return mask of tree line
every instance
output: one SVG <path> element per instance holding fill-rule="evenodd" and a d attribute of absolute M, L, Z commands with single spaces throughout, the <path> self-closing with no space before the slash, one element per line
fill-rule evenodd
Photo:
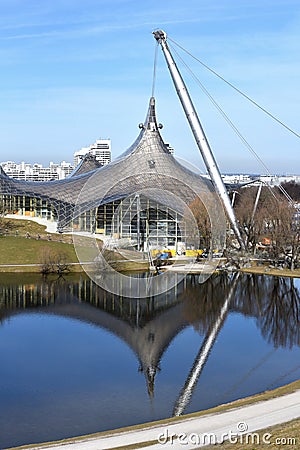
<path fill-rule="evenodd" d="M 300 184 L 292 183 L 286 183 L 282 185 L 293 201 L 289 202 L 278 187 L 271 188 L 267 186 L 262 186 L 259 198 L 258 197 L 258 190 L 261 188 L 256 186 L 241 188 L 237 191 L 235 209 L 236 216 L 244 236 L 247 250 L 252 253 L 269 259 L 271 263 L 292 269 L 292 270 L 300 265 L 300 210 L 297 206 L 297 202 L 300 201 Z M 257 201 L 257 208 L 254 207 Z"/>
<path fill-rule="evenodd" d="M 231 194 L 235 213 L 243 237 L 246 245 L 246 250 L 248 254 L 268 260 L 272 265 L 294 269 L 300 266 L 300 183 L 290 182 L 281 185 L 292 199 L 292 203 L 287 200 L 278 187 L 260 186 L 248 186 L 240 188 Z M 210 248 L 211 228 L 209 217 L 201 200 L 198 196 L 189 206 L 197 222 L 200 234 L 199 248 Z M 228 229 L 227 250 L 237 248 L 237 243 L 234 235 Z"/>

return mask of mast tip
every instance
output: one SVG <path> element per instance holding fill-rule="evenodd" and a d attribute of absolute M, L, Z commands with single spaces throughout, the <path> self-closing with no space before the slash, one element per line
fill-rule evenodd
<path fill-rule="evenodd" d="M 153 31 L 154 38 L 159 42 L 163 41 L 161 40 L 166 40 L 167 36 L 166 32 L 162 30 L 155 30 L 157 31 Z"/>

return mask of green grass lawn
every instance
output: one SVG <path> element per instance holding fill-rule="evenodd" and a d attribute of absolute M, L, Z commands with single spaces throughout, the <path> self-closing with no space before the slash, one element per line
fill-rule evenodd
<path fill-rule="evenodd" d="M 30 238 L 10 236 L 3 237 L 0 237 L 0 265 L 7 264 L 39 264 L 43 262 L 43 256 L 49 249 L 54 252 L 63 253 L 67 262 L 70 263 L 78 262 L 78 260 L 73 245 L 52 240 L 51 241 L 45 240 L 38 240 L 34 238 Z"/>
<path fill-rule="evenodd" d="M 47 234 L 45 226 L 31 220 L 13 219 L 4 218 L 2 219 L 3 223 L 3 229 L 8 231 L 9 234 L 15 234 L 16 232 L 20 235 L 26 235 L 27 231 L 30 235 L 35 236 L 38 234 L 42 235 L 46 235 Z"/>
<path fill-rule="evenodd" d="M 0 271 L 18 271 L 16 272 L 25 271 L 39 271 L 39 268 L 34 269 L 29 267 L 18 268 L 8 267 L 1 267 L 1 265 L 15 265 L 38 264 L 43 264 L 46 259 L 45 255 L 54 254 L 59 254 L 64 256 L 64 261 L 68 263 L 78 263 L 78 259 L 73 245 L 72 236 L 55 233 L 50 234 L 45 231 L 45 227 L 34 222 L 23 220 L 8 220 L 7 225 L 7 229 L 0 238 Z M 97 253 L 94 240 L 88 241 L 85 237 L 82 241 L 83 248 L 80 249 L 80 253 L 81 259 L 85 262 L 93 261 Z M 105 259 L 113 264 L 122 263 L 125 257 L 117 252 L 105 250 Z M 133 270 L 144 269 L 147 267 L 139 262 L 131 261 L 124 266 L 117 267 L 116 270 Z M 81 270 L 80 266 L 72 267 L 72 271 L 77 271 Z M 76 241 L 79 248 L 81 244 L 80 237 L 77 237 Z M 102 240 L 98 240 L 99 250 L 102 244 Z M 30 237 L 26 238 L 27 233 Z"/>

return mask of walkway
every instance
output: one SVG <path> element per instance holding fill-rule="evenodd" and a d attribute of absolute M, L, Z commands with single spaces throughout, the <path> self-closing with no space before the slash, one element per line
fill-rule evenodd
<path fill-rule="evenodd" d="M 234 436 L 259 430 L 300 417 L 300 389 L 292 393 L 265 401 L 261 401 L 247 406 L 232 409 L 222 412 L 195 417 L 183 418 L 176 421 L 163 421 L 150 425 L 145 424 L 142 428 L 130 428 L 108 433 L 100 433 L 92 436 L 44 445 L 27 447 L 33 450 L 41 449 L 84 450 L 90 450 L 113 449 L 117 447 L 126 448 L 126 446 L 135 444 L 137 448 L 149 448 L 149 450 L 160 450 L 169 448 L 174 450 L 185 449 L 195 449 L 211 443 L 222 442 L 223 437 Z M 258 434 L 261 441 L 263 437 L 273 442 L 276 436 Z"/>

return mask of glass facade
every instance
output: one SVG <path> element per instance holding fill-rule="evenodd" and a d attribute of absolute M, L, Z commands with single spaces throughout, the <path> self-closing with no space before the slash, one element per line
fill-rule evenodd
<path fill-rule="evenodd" d="M 152 247 L 160 247 L 175 246 L 177 242 L 182 240 L 184 233 L 180 226 L 183 217 L 176 211 L 168 207 L 158 203 L 144 196 L 137 194 L 122 200 L 115 201 L 111 203 L 98 207 L 96 219 L 96 230 L 103 233 L 120 239 L 125 238 L 131 239 L 138 250 L 145 250 L 148 244 Z"/>

